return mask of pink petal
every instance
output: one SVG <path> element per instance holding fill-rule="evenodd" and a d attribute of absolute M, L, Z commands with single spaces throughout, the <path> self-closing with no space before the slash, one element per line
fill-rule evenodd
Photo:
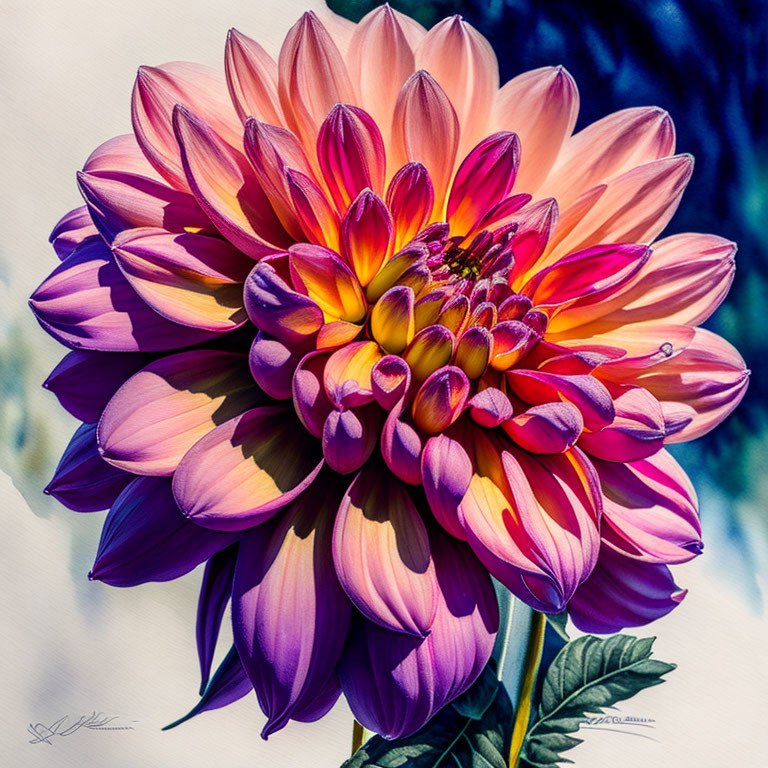
<path fill-rule="evenodd" d="M 582 434 L 584 423 L 581 413 L 575 406 L 567 402 L 551 402 L 533 406 L 503 424 L 503 429 L 522 448 L 533 453 L 547 454 L 562 453 L 572 446 Z"/>
<path fill-rule="evenodd" d="M 409 242 L 420 232 L 429 219 L 434 205 L 434 191 L 430 177 L 425 167 L 420 163 L 413 162 L 405 165 L 393 176 L 387 191 L 386 201 L 394 223 L 396 251 Z"/>
<path fill-rule="evenodd" d="M 296 215 L 309 242 L 323 246 L 335 251 L 340 249 L 339 237 L 340 221 L 339 216 L 320 187 L 308 176 L 297 171 L 286 169 L 286 179 Z"/>
<path fill-rule="evenodd" d="M 256 259 L 275 252 L 291 241 L 278 219 L 245 156 L 224 142 L 212 128 L 185 108 L 180 106 L 174 109 L 174 127 L 181 150 L 184 169 L 192 191 L 201 207 L 222 234 L 241 250 Z"/>
<path fill-rule="evenodd" d="M 231 330 L 245 323 L 247 318 L 243 304 L 243 285 L 252 262 L 224 240 L 206 235 L 188 234 L 175 235 L 158 228 L 144 228 L 124 231 L 113 242 L 112 250 L 116 260 L 127 280 L 147 304 L 168 319 L 183 325 L 221 332 Z"/>
<path fill-rule="evenodd" d="M 522 149 L 521 165 L 517 180 L 517 189 L 533 192 L 539 188 L 557 159 L 561 149 L 572 133 L 579 111 L 579 94 L 574 80 L 566 70 L 559 67 L 544 67 L 523 73 L 506 83 L 496 96 L 491 124 L 494 130 L 512 131 L 519 137 Z"/>
<path fill-rule="evenodd" d="M 360 283 L 364 287 L 370 283 L 385 262 L 392 254 L 394 243 L 392 218 L 384 202 L 372 190 L 367 189 L 362 191 L 349 207 L 341 225 L 341 251 L 344 258 L 352 268 Z"/>
<path fill-rule="evenodd" d="M 322 467 L 319 444 L 307 442 L 304 434 L 290 410 L 283 407 L 262 407 L 253 409 L 222 423 L 199 440 L 185 455 L 174 474 L 173 487 L 175 497 L 183 512 L 200 525 L 217 530 L 244 530 L 267 520 L 310 486 Z"/>
<path fill-rule="evenodd" d="M 426 636 L 434 619 L 437 606 L 437 585 L 427 530 L 405 486 L 397 481 L 388 480 L 387 494 L 380 493 L 380 480 L 386 468 L 369 464 L 352 482 L 340 505 L 334 528 L 333 547 L 334 561 L 341 584 L 356 607 L 368 618 L 386 628 L 418 636 Z"/>
<path fill-rule="evenodd" d="M 135 135 L 131 133 L 117 136 L 98 146 L 88 157 L 83 167 L 83 171 L 87 173 L 95 173 L 101 171 L 127 173 L 147 177 L 159 182 L 163 181 L 163 177 L 159 174 L 148 160 L 138 143 Z"/>
<path fill-rule="evenodd" d="M 156 475 L 171 475 L 188 449 L 216 426 L 251 407 L 261 398 L 250 377 L 245 356 L 227 352 L 207 350 L 193 350 L 170 355 L 151 363 L 133 376 L 118 390 L 106 407 L 99 422 L 98 439 L 102 456 L 113 465 L 139 474 Z"/>
<path fill-rule="evenodd" d="M 157 67 L 140 67 L 132 95 L 132 118 L 136 139 L 150 162 L 163 178 L 179 189 L 187 189 L 187 182 L 172 122 L 172 115 L 175 105 L 182 104 L 192 110 L 231 146 L 240 146 L 241 138 L 240 124 L 234 111 L 224 80 L 219 73 L 205 66 L 188 62 L 174 62 Z"/>
<path fill-rule="evenodd" d="M 243 122 L 249 117 L 277 126 L 283 125 L 284 121 L 282 109 L 279 103 L 277 84 L 278 80 L 277 65 L 271 56 L 255 41 L 235 29 L 230 29 L 227 35 L 225 54 L 225 68 L 227 83 L 232 101 L 239 116 Z"/>

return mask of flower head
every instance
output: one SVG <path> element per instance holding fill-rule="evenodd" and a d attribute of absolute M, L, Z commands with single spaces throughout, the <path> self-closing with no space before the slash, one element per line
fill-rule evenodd
<path fill-rule="evenodd" d="M 698 327 L 722 301 L 732 278 L 734 245 L 713 235 L 687 234 L 657 239 L 674 212 L 693 168 L 690 156 L 675 154 L 672 120 L 659 108 L 624 109 L 573 134 L 578 110 L 577 86 L 560 66 L 523 73 L 499 89 L 496 59 L 486 40 L 457 16 L 428 30 L 384 5 L 354 26 L 307 12 L 288 33 L 277 63 L 252 39 L 233 30 L 226 41 L 225 76 L 188 62 L 140 69 L 133 94 L 133 134 L 112 139 L 92 153 L 77 179 L 86 205 L 64 216 L 51 237 L 62 262 L 31 298 L 33 310 L 48 333 L 72 349 L 45 383 L 83 421 L 47 490 L 76 510 L 110 507 L 91 578 L 122 586 L 177 577 L 207 560 L 198 619 L 198 645 L 205 684 L 225 604 L 231 599 L 236 644 L 206 693 L 201 709 L 225 704 L 254 687 L 268 721 L 263 733 L 322 716 L 343 691 L 360 723 L 389 737 L 410 734 L 472 683 L 490 657 L 499 615 L 490 574 L 539 612 L 564 611 L 584 630 L 610 631 L 647 622 L 672 610 L 682 597 L 667 568 L 702 551 L 695 492 L 664 445 L 702 435 L 726 417 L 744 394 L 748 375 L 735 348 Z"/>

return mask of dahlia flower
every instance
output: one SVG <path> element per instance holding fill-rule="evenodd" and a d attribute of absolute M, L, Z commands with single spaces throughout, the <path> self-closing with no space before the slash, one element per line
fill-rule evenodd
<path fill-rule="evenodd" d="M 106 141 L 88 158 L 77 180 L 85 205 L 63 216 L 50 238 L 62 262 L 33 294 L 31 307 L 46 332 L 71 349 L 44 384 L 82 423 L 46 491 L 79 512 L 109 508 L 91 577 L 118 587 L 174 579 L 205 562 L 196 636 L 203 682 L 207 683 L 222 616 L 230 600 L 235 642 L 196 710 L 221 706 L 255 688 L 269 735 L 291 720 L 315 721 L 343 694 L 360 724 L 389 738 L 411 734 L 473 682 L 489 660 L 500 621 L 492 577 L 538 612 L 568 612 L 582 630 L 606 632 L 646 623 L 671 611 L 683 596 L 667 567 L 696 557 L 702 546 L 695 491 L 665 445 L 695 438 L 722 422 L 744 395 L 748 372 L 732 345 L 698 326 L 717 308 L 733 279 L 735 245 L 712 234 L 683 234 L 657 239 L 675 211 L 692 171 L 692 157 L 676 154 L 673 123 L 660 108 L 627 108 L 573 133 L 580 101 L 575 83 L 561 66 L 521 73 L 501 88 L 494 53 L 484 38 L 458 16 L 426 29 L 385 5 L 355 24 L 307 12 L 289 31 L 276 62 L 257 42 L 232 29 L 226 42 L 224 74 L 185 61 L 139 69 L 132 97 L 133 133 Z"/>

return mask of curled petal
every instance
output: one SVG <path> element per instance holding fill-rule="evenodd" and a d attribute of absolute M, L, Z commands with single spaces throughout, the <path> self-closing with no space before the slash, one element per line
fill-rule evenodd
<path fill-rule="evenodd" d="M 411 162 L 403 166 L 393 177 L 387 189 L 386 202 L 392 216 L 395 234 L 395 251 L 399 249 L 414 238 L 422 229 L 430 217 L 434 204 L 434 191 L 431 180 L 425 166 L 417 162 Z"/>
<path fill-rule="evenodd" d="M 272 264 L 261 262 L 254 267 L 245 284 L 245 306 L 251 320 L 259 329 L 292 345 L 300 344 L 316 333 L 323 324 L 323 313 L 319 306 L 309 297 L 294 290 L 284 281 Z"/>
<path fill-rule="evenodd" d="M 67 354 L 51 373 L 43 384 L 44 388 L 54 393 L 62 406 L 77 419 L 90 424 L 98 421 L 104 408 L 116 391 L 127 379 L 144 365 L 145 359 L 144 355 L 126 353 L 115 355 L 107 353 L 83 350 L 76 350 Z"/>
<path fill-rule="evenodd" d="M 234 545 L 215 554 L 206 562 L 198 603 L 196 622 L 196 637 L 201 674 L 201 684 L 200 693 L 203 694 L 209 681 L 211 666 L 222 621 L 226 607 L 231 595 L 233 578 L 238 546 Z"/>
<path fill-rule="evenodd" d="M 366 302 L 359 282 L 347 265 L 333 252 L 320 246 L 303 244 L 294 246 L 290 250 L 289 262 L 292 281 L 297 288 L 302 291 L 322 309 L 328 319 L 341 319 L 355 324 L 364 318 L 367 308 Z"/>
<path fill-rule="evenodd" d="M 147 304 L 168 319 L 183 325 L 214 331 L 228 331 L 245 324 L 247 317 L 243 304 L 243 285 L 252 263 L 226 241 L 212 236 L 185 233 L 174 235 L 161 229 L 144 228 L 122 232 L 113 242 L 112 250 L 119 267 L 131 285 Z"/>
<path fill-rule="evenodd" d="M 384 410 L 389 411 L 406 395 L 410 385 L 411 375 L 409 367 L 402 358 L 394 355 L 387 355 L 379 360 L 373 367 L 371 371 L 371 387 L 373 395 L 376 401 Z"/>
<path fill-rule="evenodd" d="M 184 514 L 200 525 L 219 530 L 244 530 L 265 521 L 309 487 L 323 465 L 318 446 L 308 445 L 298 424 L 290 411 L 283 407 L 261 407 L 247 411 L 210 431 L 187 452 L 174 474 L 173 485 L 174 494 Z"/>
<path fill-rule="evenodd" d="M 517 184 L 519 189 L 534 191 L 540 187 L 555 162 L 564 143 L 570 136 L 575 124 L 579 108 L 579 95 L 575 82 L 566 70 L 559 66 L 541 68 L 526 72 L 512 79 L 503 86 L 496 97 L 492 119 L 492 125 L 495 130 L 513 131 L 520 139 L 522 150 L 522 159 Z"/>
<path fill-rule="evenodd" d="M 347 636 L 350 619 L 350 605 L 337 580 L 331 554 L 332 523 L 340 495 L 330 476 L 321 479 L 319 492 L 295 501 L 275 526 L 262 526 L 244 536 L 240 545 L 233 586 L 233 628 L 235 645 L 268 720 L 261 734 L 264 738 L 285 726 L 289 719 L 309 721 L 319 719 L 335 702 L 340 692 L 335 669 Z"/>
<path fill-rule="evenodd" d="M 467 546 L 444 535 L 434 536 L 432 547 L 438 584 L 438 607 L 429 637 L 423 639 L 392 632 L 371 622 L 361 622 L 355 627 L 339 668 L 342 688 L 357 721 L 388 739 L 405 737 L 420 729 L 435 713 L 466 690 L 477 678 L 490 657 L 498 626 L 498 608 L 492 583 Z"/>
<path fill-rule="evenodd" d="M 229 145 L 206 123 L 183 106 L 177 104 L 173 113 L 174 128 L 181 150 L 182 163 L 191 189 L 198 203 L 220 232 L 238 248 L 255 259 L 274 253 L 291 242 L 272 207 L 252 168 L 243 154 Z"/>
<path fill-rule="evenodd" d="M 614 395 L 615 418 L 612 423 L 598 432 L 584 433 L 581 437 L 580 446 L 593 456 L 610 461 L 624 462 L 642 459 L 652 455 L 662 448 L 665 436 L 665 418 L 658 400 L 643 387 L 628 387 L 617 389 Z"/>
<path fill-rule="evenodd" d="M 182 576 L 219 551 L 231 545 L 236 538 L 232 535 L 204 529 L 186 519 L 177 506 L 171 491 L 171 480 L 159 477 L 138 477 L 131 481 L 114 503 L 105 520 L 95 562 L 89 574 L 89 579 L 102 581 L 113 586 L 127 587 L 151 581 L 168 581 Z"/>
<path fill-rule="evenodd" d="M 376 302 L 371 313 L 371 332 L 375 340 L 380 344 L 383 349 L 392 354 L 400 354 L 412 340 L 415 332 L 414 299 L 414 292 L 409 286 L 395 286 L 388 291 Z"/>
<path fill-rule="evenodd" d="M 146 157 L 163 178 L 179 189 L 187 189 L 187 182 L 172 122 L 172 115 L 175 105 L 182 104 L 199 114 L 223 140 L 233 146 L 239 146 L 241 139 L 241 129 L 224 81 L 219 73 L 205 66 L 188 62 L 173 62 L 157 67 L 140 67 L 132 94 L 132 120 L 136 138 Z"/>
<path fill-rule="evenodd" d="M 649 458 L 625 464 L 612 462 L 594 461 L 604 494 L 604 524 L 602 532 L 604 545 L 628 556 L 649 562 L 673 564 L 690 560 L 702 551 L 701 530 L 698 514 L 698 503 L 694 489 L 682 468 L 667 451 L 662 450 Z"/>
<path fill-rule="evenodd" d="M 160 227 L 170 232 L 183 232 L 191 229 L 212 230 L 210 222 L 191 194 L 168 186 L 162 182 L 144 176 L 118 171 L 78 172 L 78 185 L 87 205 L 94 223 L 103 237 L 110 243 L 121 231 L 138 227 Z"/>
<path fill-rule="evenodd" d="M 324 381 L 324 370 L 331 353 L 319 351 L 307 354 L 300 362 L 294 374 L 292 385 L 294 407 L 297 415 L 308 431 L 316 438 L 322 437 L 325 421 L 333 406 L 326 392 Z"/>
<path fill-rule="evenodd" d="M 468 455 L 460 442 L 444 434 L 429 438 L 424 448 L 421 462 L 422 484 L 432 513 L 443 528 L 456 538 L 467 539 L 463 527 L 458 510 L 471 482 L 472 474 L 472 465 Z"/>
<path fill-rule="evenodd" d="M 551 402 L 530 407 L 502 425 L 506 433 L 521 447 L 533 453 L 549 454 L 562 453 L 573 445 L 582 433 L 584 425 L 582 416 L 577 407 L 567 402 Z"/>
<path fill-rule="evenodd" d="M 107 245 L 100 239 L 93 238 L 84 242 L 39 286 L 30 299 L 30 305 L 42 327 L 57 340 L 69 347 L 112 352 L 158 351 L 177 348 L 206 341 L 213 336 L 212 332 L 180 325 L 166 319 L 147 305 L 129 284 L 117 265 Z"/>
<path fill-rule="evenodd" d="M 488 120 L 499 83 L 498 65 L 494 51 L 486 39 L 459 16 L 455 15 L 436 24 L 424 38 L 416 52 L 416 66 L 429 72 L 443 88 L 456 110 L 461 131 L 463 152 L 474 145 L 481 136 L 485 134 Z"/>
<path fill-rule="evenodd" d="M 454 343 L 454 336 L 446 327 L 439 325 L 431 325 L 418 332 L 404 352 L 403 357 L 408 364 L 416 381 L 424 381 L 431 373 L 448 364 L 453 353 Z"/>
<path fill-rule="evenodd" d="M 385 140 L 389 139 L 391 116 L 401 87 L 414 71 L 414 56 L 408 40 L 408 20 L 386 4 L 371 11 L 356 26 L 350 41 L 348 60 L 349 72 L 360 99 L 360 104 L 383 130 Z"/>
<path fill-rule="evenodd" d="M 63 260 L 73 253 L 75 249 L 87 239 L 99 236 L 99 232 L 93 223 L 87 206 L 82 206 L 67 213 L 59 220 L 50 234 L 49 239 L 58 257 Z"/>
<path fill-rule="evenodd" d="M 363 287 L 368 285 L 388 258 L 391 256 L 394 242 L 392 218 L 384 202 L 369 189 L 362 191 L 349 207 L 341 225 L 341 251 L 347 263 L 351 265 L 360 283 Z"/>
<path fill-rule="evenodd" d="M 663 408 L 667 403 L 683 405 L 691 409 L 688 423 L 666 438 L 666 442 L 680 442 L 697 438 L 711 430 L 725 419 L 741 401 L 748 385 L 749 373 L 739 353 L 730 343 L 703 328 L 696 328 L 691 341 L 677 354 L 657 355 L 653 365 L 633 371 L 631 361 L 625 364 L 620 360 L 606 366 L 606 372 L 613 381 L 620 375 L 622 381 L 644 387 L 661 402 Z"/>
<path fill-rule="evenodd" d="M 244 123 L 249 116 L 278 127 L 284 123 L 283 113 L 279 102 L 277 83 L 278 79 L 276 62 L 257 42 L 235 29 L 230 29 L 227 35 L 225 54 L 225 70 L 228 88 L 236 111 Z"/>
<path fill-rule="evenodd" d="M 281 49 L 278 62 L 279 78 L 278 90 L 280 102 L 289 126 L 301 139 L 305 147 L 313 147 L 320 125 L 333 106 L 338 103 L 355 103 L 354 91 L 340 52 L 327 30 L 312 11 L 307 11 L 289 31 Z"/>
<path fill-rule="evenodd" d="M 371 384 L 371 372 L 374 366 L 383 356 L 377 344 L 372 341 L 360 341 L 351 343 L 333 353 L 328 360 L 325 366 L 323 382 L 329 399 L 340 409 L 368 404 L 374 399 Z"/>
<path fill-rule="evenodd" d="M 487 387 L 473 396 L 469 401 L 470 415 L 474 421 L 484 427 L 492 428 L 500 425 L 513 417 L 513 407 L 507 395 L 499 389 L 492 387 Z"/>
<path fill-rule="evenodd" d="M 401 90 L 394 110 L 392 138 L 393 161 L 397 168 L 411 161 L 418 161 L 424 165 L 432 181 L 435 194 L 433 215 L 441 220 L 446 193 L 453 171 L 459 139 L 459 122 L 452 104 L 441 87 L 426 71 L 420 70 L 410 77 Z"/>
<path fill-rule="evenodd" d="M 469 380 L 462 370 L 454 366 L 447 366 L 436 371 L 427 378 L 415 396 L 412 407 L 413 418 L 415 425 L 428 434 L 433 434 L 441 432 L 451 425 L 461 414 L 466 404 L 470 391 Z"/>
<path fill-rule="evenodd" d="M 151 363 L 129 379 L 117 392 L 106 407 L 99 423 L 98 438 L 102 456 L 113 465 L 138 474 L 153 475 L 171 475 L 186 452 L 199 439 L 219 424 L 253 406 L 262 396 L 250 377 L 245 356 L 228 352 L 208 350 L 193 350 L 170 355 Z"/>
<path fill-rule="evenodd" d="M 537 340 L 538 336 L 530 327 L 523 322 L 514 320 L 508 320 L 496 324 L 490 331 L 493 340 L 492 355 L 490 362 L 492 368 L 501 371 L 509 369 L 523 358 Z"/>
<path fill-rule="evenodd" d="M 544 188 L 545 193 L 556 196 L 564 208 L 573 204 L 582 192 L 636 167 L 672 155 L 675 145 L 675 133 L 673 124 L 667 112 L 657 107 L 638 107 L 617 111 L 591 124 L 567 141 L 558 159 L 557 165 L 547 180 Z"/>
<path fill-rule="evenodd" d="M 365 189 L 371 189 L 377 194 L 383 194 L 386 163 L 384 144 L 378 127 L 370 115 L 360 108 L 337 103 L 322 123 L 317 141 L 317 157 L 324 179 L 339 213 L 343 214 L 358 195 Z"/>
<path fill-rule="evenodd" d="M 325 421 L 322 441 L 324 458 L 329 467 L 339 474 L 349 474 L 356 471 L 367 462 L 376 446 L 381 420 L 378 409 L 373 407 L 342 410 L 332 410 Z"/>
<path fill-rule="evenodd" d="M 484 139 L 472 150 L 461 164 L 452 183 L 451 190 L 447 205 L 446 218 L 451 223 L 451 231 L 456 234 L 468 234 L 485 214 L 503 200 L 508 194 L 514 184 L 520 157 L 520 141 L 514 133 L 501 132 Z"/>
<path fill-rule="evenodd" d="M 566 375 L 518 369 L 507 372 L 508 383 L 513 391 L 525 401 L 535 405 L 565 400 L 576 406 L 582 414 L 585 428 L 592 430 L 597 430 L 610 424 L 615 416 L 614 404 L 609 391 L 596 377 L 586 374 Z"/>
<path fill-rule="evenodd" d="M 379 484 L 382 467 L 370 464 L 356 476 L 341 502 L 334 527 L 333 546 L 334 563 L 340 582 L 354 604 L 367 618 L 388 629 L 417 636 L 426 636 L 434 619 L 437 606 L 437 584 L 427 530 L 405 486 L 397 481 L 389 480 L 386 495 L 380 492 Z"/>
<path fill-rule="evenodd" d="M 261 389 L 271 397 L 277 400 L 286 400 L 292 398 L 292 380 L 297 367 L 303 356 L 301 351 L 287 345 L 281 341 L 259 332 L 254 340 L 249 353 L 249 367 L 254 379 Z"/>
<path fill-rule="evenodd" d="M 684 599 L 686 592 L 676 585 L 669 569 L 665 565 L 643 562 L 614 551 L 603 545 L 597 565 L 592 574 L 577 591 L 568 606 L 569 615 L 577 627 L 584 632 L 614 633 L 628 627 L 643 626 L 669 613 Z"/>
<path fill-rule="evenodd" d="M 70 509 L 81 512 L 88 512 L 106 509 L 110 507 L 123 489 L 132 479 L 131 475 L 105 462 L 99 454 L 96 439 L 96 424 L 83 424 L 77 430 L 64 452 L 51 481 L 44 490 Z"/>
<path fill-rule="evenodd" d="M 454 363 L 463 370 L 470 379 L 479 379 L 485 372 L 493 355 L 494 345 L 493 335 L 479 323 L 467 329 L 460 337 L 457 345 Z"/>

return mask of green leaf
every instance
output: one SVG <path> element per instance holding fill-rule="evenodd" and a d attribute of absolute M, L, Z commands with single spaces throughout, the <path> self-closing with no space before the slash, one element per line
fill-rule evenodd
<path fill-rule="evenodd" d="M 570 639 L 567 633 L 566 627 L 567 623 L 567 611 L 564 611 L 558 614 L 547 614 L 546 619 L 549 624 L 559 636 L 563 640 L 567 643 Z"/>
<path fill-rule="evenodd" d="M 503 685 L 497 680 L 494 665 L 489 665 L 471 688 L 451 705 L 445 707 L 423 728 L 412 736 L 405 739 L 389 741 L 375 735 L 341 768 L 506 768 L 513 720 L 512 706 Z"/>
<path fill-rule="evenodd" d="M 541 702 L 536 720 L 527 732 L 521 753 L 522 765 L 531 768 L 544 768 L 572 762 L 560 755 L 583 741 L 567 734 L 576 733 L 587 715 L 601 713 L 603 709 L 630 698 L 640 691 L 663 682 L 662 675 L 674 670 L 676 666 L 650 658 L 654 638 L 639 639 L 626 635 L 615 635 L 605 639 L 589 635 L 568 643 L 560 652 L 551 665 L 544 680 Z"/>

